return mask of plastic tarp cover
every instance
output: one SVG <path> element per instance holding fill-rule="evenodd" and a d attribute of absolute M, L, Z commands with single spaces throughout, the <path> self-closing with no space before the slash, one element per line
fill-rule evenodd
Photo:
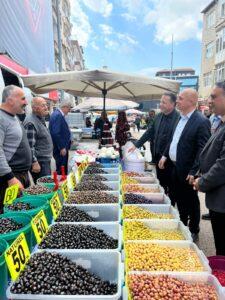
<path fill-rule="evenodd" d="M 34 72 L 47 72 L 55 70 L 54 61 L 54 47 L 53 30 L 52 7 L 51 0 L 9 0 L 11 1 L 0 0 L 0 53 L 6 53 L 13 59 L 25 67 L 28 68 Z"/>

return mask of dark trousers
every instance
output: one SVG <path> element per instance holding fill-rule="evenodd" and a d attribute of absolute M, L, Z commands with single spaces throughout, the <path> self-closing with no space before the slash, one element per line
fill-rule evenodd
<path fill-rule="evenodd" d="M 156 169 L 157 177 L 159 181 L 161 186 L 164 188 L 165 192 L 165 194 L 169 196 L 172 205 L 175 206 L 175 200 L 173 191 L 172 178 L 172 167 L 173 169 L 172 162 L 170 161 L 166 162 L 165 169 L 159 169 L 158 164 L 158 160 L 156 163 Z"/>
<path fill-rule="evenodd" d="M 8 182 L 6 180 L 2 180 L 1 176 L 0 178 L 0 214 L 4 213 L 3 212 L 3 210 L 4 204 L 3 206 L 4 200 L 5 192 L 8 187 Z M 26 172 L 16 173 L 14 172 L 15 177 L 22 183 L 25 188 L 29 187 L 30 183 L 29 178 L 28 171 L 24 171 Z"/>
<path fill-rule="evenodd" d="M 53 156 L 56 162 L 56 170 L 58 175 L 61 175 L 61 166 L 64 166 L 65 170 L 65 174 L 67 174 L 68 170 L 68 151 L 67 149 L 67 154 L 65 156 L 61 156 L 59 152 L 57 151 L 58 152 L 53 152 Z"/>
<path fill-rule="evenodd" d="M 40 177 L 51 175 L 51 161 L 41 161 L 43 162 L 39 162 L 40 168 L 41 166 L 41 171 L 38 173 L 31 172 L 35 185 L 37 181 Z"/>
<path fill-rule="evenodd" d="M 210 214 L 212 227 L 214 238 L 216 250 L 216 255 L 221 255 L 225 256 L 225 238 L 224 234 L 225 230 L 225 213 L 221 213 L 210 210 Z"/>
<path fill-rule="evenodd" d="M 180 178 L 177 172 L 176 166 L 173 166 L 172 173 L 172 190 L 173 196 L 177 204 L 178 210 L 179 210 L 180 218 L 184 225 L 189 226 L 191 233 L 198 233 L 200 229 L 199 230 L 200 216 L 200 202 L 199 200 L 197 191 L 193 190 L 193 186 L 188 183 L 189 182 L 184 179 Z"/>

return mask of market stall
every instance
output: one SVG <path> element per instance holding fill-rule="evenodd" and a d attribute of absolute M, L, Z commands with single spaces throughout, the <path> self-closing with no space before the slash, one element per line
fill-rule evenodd
<path fill-rule="evenodd" d="M 178 212 L 171 204 L 159 183 L 154 172 L 145 172 L 123 171 L 119 162 L 103 164 L 94 161 L 97 154 L 80 152 L 80 162 L 74 164 L 69 176 L 57 176 L 57 186 L 55 186 L 56 178 L 45 177 L 40 180 L 38 185 L 25 190 L 24 195 L 21 199 L 16 199 L 16 191 L 6 192 L 5 213 L 0 217 L 1 281 L 1 299 L 24 299 L 122 299 L 211 299 L 225 299 L 223 275 L 224 271 L 211 263 L 193 242 L 188 228 L 180 221 Z M 213 268 L 217 269 L 213 272 L 218 278 L 211 274 Z M 91 164 L 86 158 L 93 158 Z M 7 289 L 9 276 L 10 284 Z"/>

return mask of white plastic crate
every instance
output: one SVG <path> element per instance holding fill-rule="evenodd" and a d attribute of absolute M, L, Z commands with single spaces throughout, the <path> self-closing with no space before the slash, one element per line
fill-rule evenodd
<path fill-rule="evenodd" d="M 154 275 L 167 275 L 180 280 L 191 283 L 200 283 L 212 285 L 215 289 L 217 293 L 218 299 L 219 300 L 225 300 L 225 295 L 222 290 L 222 288 L 219 282 L 216 277 L 210 274 L 201 273 L 193 272 L 189 274 L 182 274 L 178 272 L 173 272 L 173 274 L 168 274 L 168 272 L 155 272 Z M 123 292 L 123 300 L 128 300 L 128 287 L 124 285 Z M 146 274 L 153 275 L 151 272 L 144 272 L 132 271 L 127 273 L 129 274 Z"/>
<path fill-rule="evenodd" d="M 108 174 L 120 174 L 120 169 L 118 168 L 101 168 L 101 170 L 102 170 Z M 97 173 L 101 175 L 106 173 L 99 173 Z"/>
<path fill-rule="evenodd" d="M 118 203 L 122 202 L 121 201 L 121 196 L 119 191 L 99 191 L 102 192 L 113 195 L 114 196 L 118 199 Z M 70 194 L 74 194 L 82 192 L 91 192 L 89 191 L 74 191 Z M 91 204 L 87 204 L 83 203 L 85 204 L 76 204 L 79 205 L 94 205 L 90 203 Z M 105 205 L 108 203 L 103 203 L 101 204 L 97 204 L 100 205 Z M 66 202 L 65 202 L 63 203 L 70 204 Z"/>
<path fill-rule="evenodd" d="M 179 214 L 178 210 L 173 207 L 174 206 L 169 205 L 151 204 L 137 204 L 139 205 L 133 204 L 124 204 L 123 207 L 130 206 L 137 206 L 139 207 L 155 213 L 162 213 L 171 214 L 173 217 L 173 219 L 180 220 Z M 123 214 L 122 215 L 123 217 Z"/>
<path fill-rule="evenodd" d="M 146 193 L 151 199 L 152 199 L 156 201 L 159 200 L 157 201 L 162 201 L 165 194 L 163 187 L 158 184 L 137 184 L 143 187 L 150 188 L 158 188 L 159 190 L 159 192 L 155 193 L 147 193 L 142 192 L 142 193 L 135 192 L 134 194 L 140 194 L 144 196 L 145 196 Z M 135 184 L 131 184 L 132 186 L 134 185 L 135 187 Z M 124 185 L 125 187 L 127 186 L 125 185 Z M 129 193 L 128 191 L 127 193 Z M 131 191 L 130 193 L 132 193 Z"/>
<path fill-rule="evenodd" d="M 118 204 L 68 204 L 64 203 L 65 206 L 71 206 L 83 211 L 89 215 L 93 218 L 94 218 L 94 222 L 120 222 L 121 220 L 121 212 L 120 205 Z"/>
<path fill-rule="evenodd" d="M 99 175 L 103 177 L 108 181 L 119 181 L 120 179 L 120 178 L 119 174 L 101 174 Z M 89 176 L 91 175 L 88 174 L 84 174 L 82 178 L 84 179 L 88 177 Z M 96 175 L 98 175 L 97 173 Z M 104 184 L 104 181 L 103 182 Z"/>
<path fill-rule="evenodd" d="M 138 184 L 159 184 L 159 183 L 158 179 L 153 176 L 148 176 L 144 177 L 131 177 L 131 178 L 136 180 L 140 183 Z"/>
<path fill-rule="evenodd" d="M 120 224 L 115 222 L 99 222 L 95 223 L 91 222 L 59 222 L 57 223 L 51 224 L 50 227 L 60 224 L 70 225 L 74 225 L 76 226 L 81 225 L 85 225 L 85 226 L 89 225 L 100 230 L 103 230 L 105 234 L 117 240 L 118 240 L 118 247 L 114 249 L 107 249 L 109 251 L 112 250 L 116 250 L 120 251 L 121 250 L 122 242 L 122 229 Z M 92 248 L 94 249 L 85 249 L 83 250 L 98 251 L 102 251 L 107 250 L 105 249 L 96 249 Z M 71 249 L 69 250 L 76 251 L 80 251 L 84 249 Z M 39 247 L 38 245 L 38 249 L 40 249 Z M 55 250 L 57 249 L 53 249 L 51 250 Z"/>
<path fill-rule="evenodd" d="M 158 197 L 154 197 L 153 194 L 154 193 L 133 193 L 131 194 L 136 194 L 144 197 L 151 200 L 152 202 L 152 204 L 169 205 L 171 205 L 171 201 L 169 197 L 165 194 L 163 194 L 162 198 Z M 141 202 L 140 203 L 141 205 Z"/>
<path fill-rule="evenodd" d="M 126 223 L 138 221 L 142 222 L 143 224 L 151 229 L 156 230 L 179 230 L 182 235 L 183 235 L 184 239 L 184 240 L 191 241 L 192 243 L 192 239 L 191 234 L 187 226 L 184 225 L 183 222 L 182 222 L 178 220 L 159 220 L 155 219 L 151 220 L 145 219 L 134 219 L 136 220 L 129 219 L 125 219 L 123 225 Z M 152 240 L 146 240 L 149 241 L 154 241 Z"/>
<path fill-rule="evenodd" d="M 203 269 L 204 270 L 200 272 L 196 271 L 196 273 L 205 274 L 203 273 L 209 274 L 212 272 L 211 268 L 210 268 L 208 260 L 204 253 L 198 248 L 196 244 L 190 241 L 147 241 L 141 240 L 139 241 L 131 241 L 127 242 L 124 244 L 124 248 L 126 248 L 126 244 L 129 243 L 134 243 L 153 244 L 157 244 L 161 246 L 166 246 L 178 248 L 188 248 L 194 250 L 198 257 L 202 265 Z M 191 274 L 194 272 L 189 272 L 182 271 L 176 273 L 185 274 Z M 152 274 L 166 272 L 164 271 L 161 272 L 157 271 L 149 271 L 151 272 L 148 272 Z M 123 259 L 125 258 L 126 260 L 126 249 L 124 249 L 123 254 Z M 172 274 L 175 272 L 171 271 L 167 271 L 168 274 Z"/>
<path fill-rule="evenodd" d="M 111 282 L 117 284 L 117 293 L 113 295 L 89 295 L 46 295 L 36 294 L 38 295 L 30 294 L 15 294 L 11 293 L 10 289 L 13 284 L 12 282 L 7 290 L 7 295 L 8 299 L 15 300 L 17 299 L 22 300 L 86 300 L 116 300 L 120 299 L 121 295 L 121 289 L 123 277 L 121 276 L 122 272 L 121 257 L 120 253 L 116 251 L 106 251 L 96 252 L 85 250 L 80 251 L 58 250 L 53 251 L 56 252 L 70 259 L 77 264 L 85 268 L 90 272 L 97 275 L 103 280 L 107 280 Z M 51 250 L 44 250 L 50 252 L 54 252 Z M 43 252 L 41 249 L 37 252 Z"/>

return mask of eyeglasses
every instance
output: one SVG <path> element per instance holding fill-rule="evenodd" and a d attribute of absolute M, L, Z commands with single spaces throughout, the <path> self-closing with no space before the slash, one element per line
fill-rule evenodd
<path fill-rule="evenodd" d="M 211 93 L 210 98 L 213 99 L 217 98 L 217 95 L 212 94 Z"/>
<path fill-rule="evenodd" d="M 25 96 L 21 98 L 21 100 L 25 100 L 27 98 Z"/>

